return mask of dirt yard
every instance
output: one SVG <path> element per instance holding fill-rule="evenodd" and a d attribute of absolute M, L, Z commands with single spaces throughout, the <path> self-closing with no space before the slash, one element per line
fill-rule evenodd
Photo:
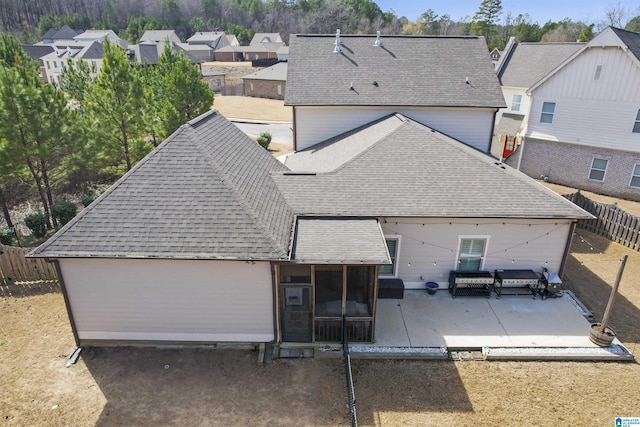
<path fill-rule="evenodd" d="M 268 99 L 239 96 L 224 96 L 216 94 L 214 101 L 213 108 L 218 111 L 224 116 L 228 118 L 250 119 L 255 120 L 292 122 L 292 108 L 283 106 L 285 101 Z"/>
<path fill-rule="evenodd" d="M 71 425 L 78 426 L 107 425 L 270 425 L 343 426 L 348 424 L 342 366 L 339 359 L 278 360 L 265 366 L 258 365 L 256 352 L 235 350 L 123 348 L 86 348 L 77 365 L 65 369 L 65 362 L 75 347 L 61 293 L 46 291 L 41 295 L 0 298 L 0 360 L 0 414 L 5 425 Z M 494 426 L 498 425 L 575 426 L 608 426 L 618 416 L 640 416 L 640 365 L 633 363 L 549 362 L 476 362 L 355 360 L 353 364 L 359 421 L 361 426 Z M 640 338 L 640 254 L 598 236 L 578 230 L 565 277 L 567 286 L 600 318 L 602 314 L 623 253 L 630 254 L 611 324 L 631 351 L 638 355 Z"/>

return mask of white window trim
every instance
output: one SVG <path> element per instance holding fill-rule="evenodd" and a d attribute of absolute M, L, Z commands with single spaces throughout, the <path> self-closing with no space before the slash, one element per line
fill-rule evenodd
<path fill-rule="evenodd" d="M 393 271 L 394 270 L 392 274 L 379 274 L 378 276 L 383 278 L 387 278 L 398 277 L 399 263 L 400 258 L 401 242 L 401 235 L 391 234 L 384 234 L 385 242 L 385 248 L 386 246 L 386 239 L 393 239 L 397 240 L 396 251 L 395 261 L 393 267 Z M 390 258 L 390 255 L 387 247 L 387 253 Z"/>
<path fill-rule="evenodd" d="M 640 163 L 634 163 L 634 165 L 632 169 L 632 172 L 631 177 L 629 183 L 629 187 L 635 189 L 640 189 L 640 186 L 635 186 L 631 185 L 632 182 L 634 177 L 636 177 L 640 178 L 640 175 L 634 175 L 635 169 L 636 167 L 640 166 Z"/>
<path fill-rule="evenodd" d="M 550 125 L 554 123 L 556 114 L 557 114 L 557 106 L 558 106 L 556 101 L 543 101 L 541 107 L 540 113 L 539 122 L 540 123 L 544 125 Z M 553 113 L 547 113 L 543 111 L 544 105 L 545 103 L 554 104 L 554 108 Z M 551 114 L 551 121 L 549 122 L 543 122 L 542 119 L 542 115 L 545 114 Z"/>
<path fill-rule="evenodd" d="M 605 182 L 605 181 L 610 159 L 609 159 L 602 157 L 597 157 L 593 156 L 592 161 L 589 171 L 588 177 L 587 177 L 589 181 L 596 182 Z M 604 170 L 600 169 L 595 169 L 598 171 L 604 171 L 603 175 L 602 180 L 595 179 L 591 178 L 591 173 L 594 169 L 594 161 L 596 160 L 606 160 L 607 162 L 606 166 Z"/>
<path fill-rule="evenodd" d="M 636 115 L 634 119 L 632 124 L 631 131 L 633 133 L 640 134 L 640 132 L 635 132 L 634 129 L 636 125 L 636 124 L 640 124 L 640 110 L 639 108 L 636 112 Z"/>
<path fill-rule="evenodd" d="M 458 270 L 462 240 L 469 239 L 477 239 L 475 240 L 483 239 L 486 241 L 484 249 L 484 254 L 481 259 L 480 271 L 484 270 L 488 249 L 489 248 L 491 235 L 458 235 L 458 241 L 456 253 L 456 258 L 453 266 L 453 270 Z"/>

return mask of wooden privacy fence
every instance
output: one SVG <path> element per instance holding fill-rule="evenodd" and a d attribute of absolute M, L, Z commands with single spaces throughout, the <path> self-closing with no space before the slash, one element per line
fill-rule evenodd
<path fill-rule="evenodd" d="M 57 276 L 53 265 L 40 258 L 24 258 L 31 249 L 0 245 L 0 284 L 5 286 L 20 282 L 51 281 L 57 281 Z"/>
<path fill-rule="evenodd" d="M 596 216 L 597 220 L 581 220 L 577 222 L 579 227 L 606 237 L 613 241 L 622 244 L 635 250 L 640 250 L 640 217 L 634 216 L 626 212 L 615 205 L 607 204 L 596 202 L 584 196 L 579 191 L 572 194 L 564 195 L 564 197 L 588 212 Z"/>

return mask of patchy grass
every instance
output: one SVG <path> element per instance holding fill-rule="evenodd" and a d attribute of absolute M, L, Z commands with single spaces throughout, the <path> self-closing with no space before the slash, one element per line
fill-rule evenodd
<path fill-rule="evenodd" d="M 233 118 L 257 120 L 292 122 L 292 108 L 284 105 L 284 101 L 278 100 L 240 96 L 226 96 L 216 95 L 214 101 L 213 108 L 218 111 L 224 116 L 228 118 Z"/>

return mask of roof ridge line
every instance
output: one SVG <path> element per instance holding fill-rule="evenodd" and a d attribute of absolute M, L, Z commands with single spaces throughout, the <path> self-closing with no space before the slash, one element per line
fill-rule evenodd
<path fill-rule="evenodd" d="M 261 218 L 257 214 L 242 194 L 238 192 L 234 185 L 228 184 L 234 180 L 228 176 L 217 162 L 213 156 L 204 152 L 201 148 L 201 144 L 194 139 L 194 135 L 190 133 L 188 137 L 191 142 L 197 150 L 201 153 L 203 158 L 215 171 L 221 178 L 222 184 L 229 189 L 231 194 L 237 202 L 241 205 L 243 209 L 254 221 L 263 236 L 272 243 L 274 249 L 282 253 L 289 254 L 288 249 L 283 247 L 271 233 Z M 204 116 L 208 117 L 211 114 L 207 113 L 197 118 L 200 119 Z M 293 212 L 293 209 L 287 204 L 290 211 Z M 274 186 L 278 192 L 280 191 L 274 183 Z M 196 124 L 199 120 L 194 119 Z M 193 123 L 189 122 L 190 126 Z M 216 110 L 211 110 L 217 112 Z"/>

